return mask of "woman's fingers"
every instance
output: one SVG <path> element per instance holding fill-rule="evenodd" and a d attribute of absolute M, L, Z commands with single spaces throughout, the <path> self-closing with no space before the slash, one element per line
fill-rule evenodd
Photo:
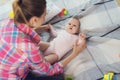
<path fill-rule="evenodd" d="M 73 47 L 74 54 L 78 55 L 81 51 L 83 51 L 86 45 L 86 40 L 84 40 L 86 39 L 82 40 L 81 44 L 78 44 L 78 39 L 77 39 L 74 44 L 74 49 Z"/>
<path fill-rule="evenodd" d="M 78 44 L 77 45 L 78 41 L 78 40 L 77 38 L 74 44 L 74 46 L 77 46 Z"/>

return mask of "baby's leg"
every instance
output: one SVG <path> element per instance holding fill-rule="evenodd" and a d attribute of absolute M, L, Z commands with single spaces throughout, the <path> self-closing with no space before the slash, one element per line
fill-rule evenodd
<path fill-rule="evenodd" d="M 50 44 L 47 42 L 42 42 L 42 40 L 39 44 L 40 48 L 40 50 L 44 52 L 49 46 Z"/>
<path fill-rule="evenodd" d="M 52 64 L 58 61 L 58 57 L 57 54 L 53 53 L 49 53 L 51 54 L 45 56 L 44 58 L 50 63 Z"/>

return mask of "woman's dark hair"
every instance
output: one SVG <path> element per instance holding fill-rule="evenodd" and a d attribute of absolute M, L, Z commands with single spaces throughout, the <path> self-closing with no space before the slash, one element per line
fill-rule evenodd
<path fill-rule="evenodd" d="M 15 0 L 13 4 L 14 19 L 15 22 L 23 23 L 28 24 L 28 23 L 30 19 L 30 18 L 34 16 L 39 17 L 44 13 L 46 6 L 46 0 Z"/>

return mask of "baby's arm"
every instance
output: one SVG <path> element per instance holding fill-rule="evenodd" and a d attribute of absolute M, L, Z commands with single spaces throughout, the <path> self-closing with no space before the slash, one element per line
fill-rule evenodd
<path fill-rule="evenodd" d="M 48 32 L 49 31 L 52 37 L 56 37 L 57 36 L 57 32 L 56 32 L 51 24 L 46 24 L 48 25 L 44 25 L 37 28 L 35 28 L 35 31 L 39 34 L 41 34 L 43 32 Z"/>
<path fill-rule="evenodd" d="M 78 46 L 82 41 L 83 40 L 86 38 L 85 34 L 81 33 L 80 32 L 78 39 Z"/>
<path fill-rule="evenodd" d="M 48 24 L 50 28 L 50 33 L 52 37 L 56 37 L 57 35 L 57 33 L 51 24 Z"/>

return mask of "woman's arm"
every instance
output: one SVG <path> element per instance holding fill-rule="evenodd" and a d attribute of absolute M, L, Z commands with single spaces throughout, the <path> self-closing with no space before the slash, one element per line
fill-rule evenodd
<path fill-rule="evenodd" d="M 79 36 L 81 40 L 82 40 L 80 45 L 78 44 L 78 40 L 76 40 L 76 41 L 73 48 L 73 52 L 67 57 L 61 61 L 61 63 L 63 66 L 64 67 L 74 58 L 83 51 L 86 45 L 85 35 L 83 34 L 80 35 L 82 36 Z"/>
<path fill-rule="evenodd" d="M 28 55 L 30 61 L 30 65 L 31 69 L 35 71 L 38 75 L 52 75 L 56 74 L 61 73 L 63 72 L 63 68 L 74 58 L 80 53 L 82 52 L 82 51 L 85 47 L 85 43 L 86 43 L 85 39 L 82 39 L 82 41 L 81 45 L 78 45 L 77 42 L 79 41 L 76 41 L 74 45 L 73 52 L 70 54 L 72 55 L 70 55 L 63 60 L 59 62 L 52 65 L 44 59 L 40 53 L 37 49 L 38 48 L 34 48 L 34 46 L 32 46 L 33 48 L 31 51 L 31 56 L 29 53 L 29 57 Z"/>

